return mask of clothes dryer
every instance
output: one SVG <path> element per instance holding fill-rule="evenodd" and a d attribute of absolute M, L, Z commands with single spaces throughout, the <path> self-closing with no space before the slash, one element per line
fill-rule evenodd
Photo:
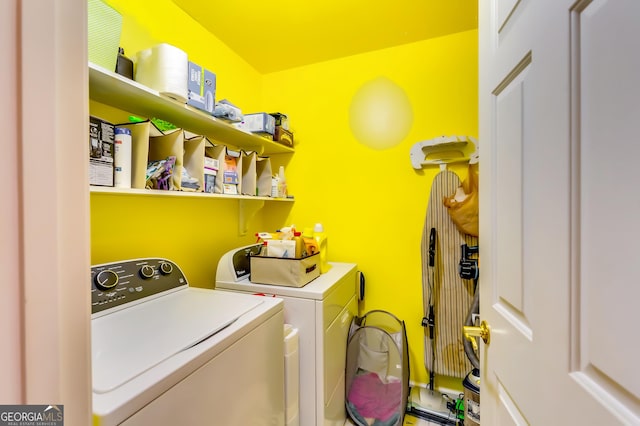
<path fill-rule="evenodd" d="M 284 301 L 284 321 L 298 329 L 300 378 L 299 388 L 300 426 L 331 425 L 343 425 L 346 419 L 345 402 L 345 370 L 346 346 L 351 319 L 357 314 L 356 282 L 357 278 L 357 265 L 353 263 L 332 263 L 328 272 L 319 276 L 304 286 L 299 288 L 265 284 L 257 284 L 250 281 L 250 262 L 248 256 L 259 253 L 260 244 L 237 248 L 226 253 L 219 260 L 216 275 L 216 289 L 249 294 L 260 294 L 266 296 L 274 296 Z"/>

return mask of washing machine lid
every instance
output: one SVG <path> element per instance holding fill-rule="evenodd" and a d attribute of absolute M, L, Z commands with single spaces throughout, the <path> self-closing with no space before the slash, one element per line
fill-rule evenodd
<path fill-rule="evenodd" d="M 98 393 L 106 393 L 122 385 L 174 355 L 203 341 L 231 324 L 241 316 L 264 302 L 258 297 L 240 297 L 236 294 L 219 291 L 194 288 L 185 288 L 179 291 L 100 317 L 92 319 L 92 348 L 93 392 Z"/>

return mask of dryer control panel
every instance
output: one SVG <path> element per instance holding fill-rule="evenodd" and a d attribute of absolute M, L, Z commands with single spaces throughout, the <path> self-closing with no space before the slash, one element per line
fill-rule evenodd
<path fill-rule="evenodd" d="M 129 303 L 188 285 L 187 280 L 180 268 L 172 261 L 160 258 L 145 258 L 91 266 L 91 292 L 92 314 Z"/>

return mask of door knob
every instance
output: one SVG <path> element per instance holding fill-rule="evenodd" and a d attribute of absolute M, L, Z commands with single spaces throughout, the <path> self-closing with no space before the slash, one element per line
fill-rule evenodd
<path fill-rule="evenodd" d="M 478 352 L 478 345 L 475 338 L 480 336 L 486 345 L 490 344 L 490 327 L 484 319 L 479 326 L 463 326 L 463 333 L 465 338 L 471 342 L 474 350 Z"/>

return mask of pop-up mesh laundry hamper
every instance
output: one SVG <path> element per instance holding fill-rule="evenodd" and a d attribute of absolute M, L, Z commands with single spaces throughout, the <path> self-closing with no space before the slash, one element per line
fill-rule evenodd
<path fill-rule="evenodd" d="M 348 338 L 346 368 L 346 409 L 352 421 L 359 426 L 402 426 L 409 392 L 409 358 L 405 324 L 391 313 L 380 310 L 373 310 L 361 317 L 356 316 L 352 321 Z"/>

